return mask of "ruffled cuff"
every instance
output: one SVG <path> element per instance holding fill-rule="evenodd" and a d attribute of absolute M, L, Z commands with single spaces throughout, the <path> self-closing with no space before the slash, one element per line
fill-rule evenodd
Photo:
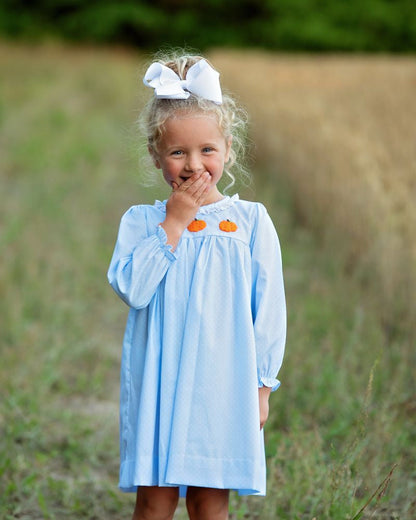
<path fill-rule="evenodd" d="M 271 388 L 272 392 L 276 390 L 280 387 L 281 384 L 279 380 L 275 378 L 265 377 L 259 377 L 258 383 L 258 387 L 260 388 L 264 386 L 267 387 Z"/>
<path fill-rule="evenodd" d="M 168 237 L 163 227 L 159 224 L 157 227 L 156 234 L 160 241 L 160 245 L 162 250 L 168 259 L 172 261 L 177 259 L 177 256 L 173 250 L 171 245 L 167 244 Z"/>

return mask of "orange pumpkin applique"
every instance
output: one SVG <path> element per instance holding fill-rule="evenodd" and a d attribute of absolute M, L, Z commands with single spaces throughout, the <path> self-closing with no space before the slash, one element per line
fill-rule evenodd
<path fill-rule="evenodd" d="M 235 232 L 238 228 L 236 224 L 228 219 L 220 222 L 219 227 L 222 231 L 229 232 Z"/>
<path fill-rule="evenodd" d="M 204 220 L 200 220 L 195 218 L 187 227 L 187 229 L 191 232 L 197 232 L 202 230 L 206 227 L 206 223 Z"/>

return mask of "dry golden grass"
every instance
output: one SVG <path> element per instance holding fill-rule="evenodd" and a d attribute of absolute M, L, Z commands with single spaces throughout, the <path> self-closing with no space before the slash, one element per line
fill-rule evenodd
<path fill-rule="evenodd" d="M 225 85 L 238 93 L 253 118 L 257 161 L 263 164 L 269 176 L 277 181 L 288 180 L 294 191 L 297 215 L 317 232 L 343 260 L 344 267 L 354 272 L 375 291 L 387 331 L 415 323 L 415 310 L 411 308 L 412 295 L 416 294 L 416 72 L 416 60 L 412 57 L 323 56 L 289 56 L 251 52 L 231 52 L 217 51 L 210 56 L 222 74 Z"/>

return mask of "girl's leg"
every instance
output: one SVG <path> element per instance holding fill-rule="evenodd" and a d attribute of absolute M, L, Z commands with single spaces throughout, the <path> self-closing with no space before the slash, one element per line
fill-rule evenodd
<path fill-rule="evenodd" d="M 229 490 L 224 489 L 189 487 L 187 493 L 186 500 L 186 504 L 190 520 L 228 520 Z"/>
<path fill-rule="evenodd" d="M 132 519 L 133 520 L 172 520 L 178 503 L 179 495 L 179 488 L 174 487 L 140 486 L 137 491 L 136 504 Z"/>

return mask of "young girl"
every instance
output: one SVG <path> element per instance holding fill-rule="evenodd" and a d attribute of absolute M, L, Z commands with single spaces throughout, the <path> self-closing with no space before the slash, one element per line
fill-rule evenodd
<path fill-rule="evenodd" d="M 133 520 L 173 518 L 179 496 L 185 496 L 190 520 L 222 520 L 228 518 L 229 489 L 237 490 L 241 494 L 265 494 L 266 482 L 265 458 L 262 428 L 267 418 L 269 394 L 280 385 L 276 377 L 282 362 L 286 330 L 285 302 L 279 241 L 271 220 L 262 204 L 239 200 L 239 195 L 223 196 L 217 186 L 225 170 L 229 170 L 236 158 L 233 146 L 234 129 L 241 125 L 234 101 L 221 92 L 218 73 L 204 59 L 194 56 L 183 57 L 153 63 L 146 72 L 144 83 L 155 90 L 146 113 L 148 149 L 155 164 L 172 190 L 167 201 L 131 207 L 122 218 L 117 241 L 108 274 L 110 284 L 130 308 L 124 339 L 121 370 L 120 442 L 121 453 L 120 488 L 125 491 L 138 491 Z"/>

